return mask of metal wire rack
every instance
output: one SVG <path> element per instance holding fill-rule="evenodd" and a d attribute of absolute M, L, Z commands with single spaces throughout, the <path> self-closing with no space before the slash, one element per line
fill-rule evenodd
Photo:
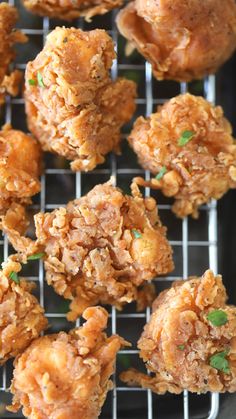
<path fill-rule="evenodd" d="M 200 219 L 196 222 L 186 219 L 182 221 L 176 220 L 170 210 L 170 202 L 158 194 L 157 199 L 159 203 L 160 217 L 169 229 L 169 238 L 174 250 L 176 268 L 172 276 L 156 279 L 157 290 L 160 290 L 170 285 L 170 281 L 193 274 L 201 274 L 208 266 L 217 274 L 217 210 L 215 201 L 201 209 Z M 157 396 L 148 391 L 138 388 L 127 388 L 118 380 L 118 370 L 125 369 L 122 361 L 114 378 L 114 391 L 108 397 L 100 418 L 124 419 L 122 418 L 151 419 L 164 418 L 175 419 L 204 418 L 213 419 L 217 418 L 219 407 L 219 396 L 215 394 L 204 396 L 193 396 L 185 392 L 183 396 Z M 54 158 L 47 158 L 45 173 L 41 176 L 41 194 L 32 207 L 35 212 L 49 210 L 65 205 L 68 200 L 81 196 L 97 183 L 104 182 L 113 174 L 117 184 L 125 189 L 134 175 L 145 174 L 146 180 L 150 176 L 149 172 L 141 170 L 128 147 L 124 145 L 125 149 L 121 157 L 110 155 L 104 165 L 87 174 L 73 173 Z M 183 93 L 196 87 L 190 85 L 167 82 L 159 83 L 152 79 L 151 65 L 138 56 L 128 60 L 123 53 L 124 42 L 117 32 L 115 21 L 116 12 L 114 11 L 103 17 L 97 17 L 90 25 L 80 19 L 72 24 L 87 30 L 97 27 L 107 29 L 116 44 L 117 56 L 112 68 L 112 77 L 123 76 L 133 78 L 139 82 L 139 96 L 137 100 L 137 115 L 142 114 L 150 115 L 156 105 L 181 92 Z M 59 21 L 39 18 L 26 13 L 18 0 L 9 0 L 9 4 L 14 5 L 20 10 L 21 16 L 19 26 L 29 37 L 29 44 L 25 47 L 20 47 L 16 64 L 17 68 L 24 69 L 27 61 L 33 58 L 41 50 L 46 34 L 56 26 L 63 24 Z M 114 308 L 110 308 L 110 332 L 114 333 L 118 332 L 133 343 L 133 349 L 121 351 L 118 359 L 127 361 L 128 356 L 131 360 L 131 364 L 138 363 L 138 352 L 135 345 L 145 323 L 150 318 L 150 308 L 142 313 L 136 313 L 133 304 L 120 313 Z M 36 282 L 38 297 L 52 326 L 52 331 L 67 330 L 74 326 L 65 319 L 66 308 L 62 299 L 56 296 L 44 281 L 43 262 L 39 262 L 25 274 L 29 279 Z M 12 99 L 8 96 L 6 104 L 4 118 L 1 123 L 10 122 L 14 128 L 27 130 L 23 112 L 24 102 L 22 97 Z M 13 365 L 9 362 L 2 370 L 0 378 L 0 418 L 23 418 L 21 414 L 10 414 L 5 411 L 4 405 L 10 402 L 10 395 L 6 391 L 10 383 Z M 215 100 L 215 80 L 212 75 L 202 83 L 200 88 L 205 97 L 214 104 Z M 5 260 L 12 251 L 6 236 L 0 242 L 0 249 Z M 150 196 L 150 190 L 146 187 L 145 194 Z M 126 127 L 125 137 L 131 125 Z"/>

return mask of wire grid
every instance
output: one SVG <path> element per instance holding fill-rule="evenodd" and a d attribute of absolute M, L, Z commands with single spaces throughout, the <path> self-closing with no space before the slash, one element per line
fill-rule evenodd
<path fill-rule="evenodd" d="M 158 397 L 150 392 L 139 388 L 125 387 L 118 381 L 118 374 L 114 374 L 114 387 L 112 396 L 106 404 L 107 408 L 102 411 L 101 418 L 118 419 L 134 417 L 136 419 L 182 418 L 186 419 L 193 418 L 203 418 L 214 419 L 218 416 L 219 404 L 219 394 L 211 394 L 205 413 L 191 412 L 191 405 L 201 404 L 202 397 L 191 395 L 191 401 L 188 392 L 184 392 L 183 396 L 169 396 L 166 403 L 171 404 L 178 398 L 179 413 L 173 412 L 168 415 L 164 413 L 166 404 L 162 413 L 159 408 L 165 396 Z M 197 227 L 204 232 L 204 239 L 191 239 L 191 229 L 190 222 L 187 218 L 181 221 L 181 237 L 170 241 L 174 249 L 178 251 L 177 258 L 182 260 L 182 271 L 175 272 L 172 276 L 156 279 L 157 288 L 159 284 L 164 288 L 170 285 L 170 281 L 176 280 L 181 277 L 186 278 L 190 273 L 189 254 L 190 250 L 200 249 L 201 254 L 208 255 L 203 270 L 209 267 L 217 274 L 217 213 L 216 202 L 212 201 L 209 205 L 202 207 Z M 150 177 L 150 173 L 142 170 L 139 166 L 129 168 L 129 158 L 125 167 L 119 165 L 117 157 L 113 154 L 107 158 L 107 164 L 102 166 L 87 174 L 73 173 L 67 168 L 62 168 L 49 164 L 41 178 L 41 191 L 39 201 L 32 206 L 35 211 L 49 211 L 58 207 L 60 203 L 48 201 L 47 184 L 49 176 L 72 176 L 74 181 L 74 198 L 83 195 L 83 185 L 89 183 L 92 175 L 95 179 L 95 183 L 103 182 L 113 175 L 116 183 L 119 184 L 119 178 L 123 176 L 130 179 L 138 174 L 145 175 L 147 181 Z M 155 97 L 152 74 L 150 63 L 144 62 L 137 64 L 121 61 L 118 49 L 118 58 L 114 62 L 111 72 L 114 79 L 123 71 L 141 72 L 144 79 L 144 87 L 145 97 L 137 98 L 137 105 L 142 107 L 141 113 L 148 115 L 154 110 L 154 105 L 163 103 L 171 96 L 161 97 Z M 150 308 L 143 313 L 136 313 L 134 308 L 118 313 L 113 306 L 110 310 L 110 328 L 112 333 L 120 332 L 119 327 L 122 321 L 127 322 L 132 319 L 137 323 L 139 335 L 141 333 L 143 324 L 150 319 Z M 38 295 L 41 305 L 45 307 L 46 315 L 52 324 L 57 320 L 64 320 L 65 314 L 55 310 L 48 311 L 46 299 L 49 290 L 44 281 L 43 264 L 41 260 L 38 265 L 38 271 L 33 276 L 31 271 L 27 277 L 38 284 Z M 42 26 L 38 28 L 22 28 L 20 21 L 19 25 L 29 37 L 40 36 L 43 41 L 50 30 L 54 27 L 48 18 L 40 19 Z M 5 112 L 5 122 L 12 123 L 14 128 L 18 128 L 14 123 L 14 105 L 23 106 L 24 102 L 22 98 L 11 99 L 7 97 Z M 5 402 L 4 395 L 10 383 L 12 368 L 10 363 L 2 368 L 2 377 L 0 389 L 0 404 Z M 204 95 L 210 102 L 215 103 L 215 76 L 211 76 L 204 81 Z M 141 415 L 137 415 L 128 409 L 128 405 L 132 398 L 136 403 L 141 394 L 146 394 L 146 400 Z M 108 30 L 118 48 L 118 35 L 115 23 L 116 12 L 114 10 L 111 14 L 111 25 L 107 28 L 104 17 L 104 28 Z M 162 202 L 159 196 L 159 209 L 162 217 L 163 212 L 173 219 L 170 210 L 170 204 L 166 199 Z M 7 237 L 4 237 L 0 244 L 3 249 L 4 261 L 12 251 L 9 247 Z M 119 410 L 119 394 L 125 395 L 127 402 L 127 414 Z M 3 408 L 0 412 L 1 418 L 23 418 L 21 414 L 9 414 Z M 138 358 L 138 350 L 132 349 L 120 351 L 121 355 L 133 355 Z M 188 85 L 182 82 L 179 86 L 179 94 L 188 91 Z M 80 19 L 76 22 L 72 25 L 84 28 L 84 21 Z M 9 4 L 20 7 L 19 0 L 8 0 Z M 15 66 L 24 70 L 26 63 L 21 61 Z M 204 213 L 207 221 L 204 226 L 201 220 Z M 150 196 L 149 188 L 145 188 L 145 195 Z M 60 199 L 64 192 L 60 188 Z M 57 308 L 57 299 L 53 308 Z M 28 19 L 32 18 L 32 15 L 28 14 Z M 88 24 L 85 29 L 89 29 Z M 57 298 L 54 294 L 52 298 Z M 124 337 L 129 339 L 129 335 Z"/>

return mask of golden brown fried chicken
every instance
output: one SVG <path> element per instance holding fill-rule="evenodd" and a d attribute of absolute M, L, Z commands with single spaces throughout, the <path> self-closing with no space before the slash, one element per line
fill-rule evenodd
<path fill-rule="evenodd" d="M 30 136 L 20 131 L 14 130 L 8 125 L 5 125 L 0 133 L 0 214 L 5 212 L 11 205 L 16 203 L 25 205 L 31 203 L 31 197 L 40 191 L 40 184 L 39 177 L 41 169 L 41 151 L 37 142 Z"/>
<path fill-rule="evenodd" d="M 82 327 L 74 329 L 68 334 L 63 332 L 38 338 L 31 345 L 15 362 L 15 367 L 11 390 L 14 395 L 13 404 L 9 409 L 15 413 L 22 405 L 24 415 L 31 419 L 96 419 L 99 415 L 108 391 L 113 387 L 110 377 L 114 369 L 116 355 L 122 345 L 128 345 L 121 337 L 114 335 L 108 338 L 103 331 L 107 324 L 108 314 L 102 307 L 94 307 L 85 309 L 83 316 L 87 321 Z"/>
<path fill-rule="evenodd" d="M 155 374 L 151 377 L 131 369 L 121 374 L 121 379 L 129 384 L 138 384 L 145 388 L 149 388 L 160 395 L 166 392 L 179 393 L 185 389 L 192 392 L 203 393 L 210 391 L 217 392 L 236 392 L 236 307 L 226 305 L 226 293 L 221 276 L 214 276 L 213 271 L 207 270 L 201 278 L 193 277 L 186 281 L 175 282 L 171 288 L 161 293 L 153 304 L 153 313 L 149 322 L 145 327 L 138 344 L 140 351 L 140 356 L 147 365 L 148 369 Z"/>
<path fill-rule="evenodd" d="M 118 15 L 117 23 L 120 33 L 129 40 L 152 65 L 154 75 L 158 80 L 171 79 L 181 81 L 188 81 L 202 78 L 208 74 L 215 73 L 220 66 L 231 56 L 236 47 L 236 5 L 234 0 L 202 0 L 137 0 L 128 4 Z"/>
<path fill-rule="evenodd" d="M 88 22 L 91 18 L 96 15 L 102 15 L 113 9 L 118 7 L 123 4 L 123 0 L 49 0 L 45 2 L 45 0 L 23 0 L 23 3 L 26 8 L 33 13 L 43 16 L 47 16 L 53 18 L 57 18 L 65 20 L 72 20 L 83 15 Z"/>
<path fill-rule="evenodd" d="M 31 290 L 34 288 L 34 284 L 18 278 L 17 274 L 21 269 L 21 264 L 14 260 L 14 256 L 7 261 L 9 262 L 3 264 L 3 268 L 0 272 L 0 365 L 6 362 L 9 358 L 14 357 L 20 353 L 30 344 L 33 339 L 37 338 L 40 334 L 47 326 L 47 320 L 44 316 L 44 310 L 39 304 L 36 298 L 31 294 Z"/>
<path fill-rule="evenodd" d="M 70 164 L 73 170 L 91 170 L 98 164 L 104 162 L 104 155 L 113 150 L 118 151 L 120 139 L 120 130 L 124 123 L 130 120 L 135 109 L 136 86 L 134 82 L 122 79 L 112 82 L 109 73 L 115 54 L 112 40 L 104 30 L 94 30 L 86 33 L 79 29 L 57 28 L 48 35 L 45 47 L 33 62 L 28 63 L 26 71 L 26 109 L 29 128 L 42 145 L 43 149 L 56 153 L 74 161 Z"/>
<path fill-rule="evenodd" d="M 14 231 L 18 214 L 6 215 L 3 219 L 3 229 L 16 249 L 24 256 L 41 251 L 45 252 L 46 281 L 52 285 L 57 293 L 72 301 L 68 318 L 73 321 L 87 307 L 98 303 L 113 304 L 120 310 L 124 304 L 138 299 L 141 309 L 153 296 L 153 289 L 147 288 L 139 293 L 139 287 L 157 275 L 165 275 L 173 269 L 172 252 L 171 248 L 166 237 L 166 228 L 162 226 L 158 216 L 156 203 L 153 198 L 143 198 L 134 184 L 133 196 L 123 195 L 121 191 L 109 183 L 98 185 L 85 196 L 71 202 L 64 208 L 57 209 L 50 213 L 40 213 L 35 216 L 37 242 L 33 242 Z"/>
<path fill-rule="evenodd" d="M 232 129 L 228 120 L 224 118 L 222 108 L 213 106 L 203 98 L 186 94 L 175 97 L 166 103 L 147 119 L 142 117 L 138 118 L 130 135 L 129 142 L 131 146 L 137 154 L 141 165 L 157 176 L 147 183 L 141 178 L 134 179 L 141 185 L 148 185 L 154 188 L 161 189 L 165 196 L 176 198 L 172 209 L 179 218 L 191 214 L 194 218 L 198 218 L 198 209 L 201 204 L 209 202 L 211 198 L 219 199 L 231 188 L 236 188 L 236 146 L 232 134 Z"/>
<path fill-rule="evenodd" d="M 23 33 L 18 30 L 15 30 L 14 27 L 18 18 L 18 14 L 16 8 L 12 7 L 8 3 L 2 2 L 0 5 L 0 69 L 0 105 L 4 103 L 6 92 L 14 96 L 18 95 L 19 85 L 22 79 L 22 75 L 20 71 L 16 70 L 9 74 L 9 66 L 15 56 L 14 45 L 16 43 L 23 43 L 27 41 L 27 37 Z"/>

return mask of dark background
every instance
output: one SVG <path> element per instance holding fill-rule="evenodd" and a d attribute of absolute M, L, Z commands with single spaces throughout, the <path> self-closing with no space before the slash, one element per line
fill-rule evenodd
<path fill-rule="evenodd" d="M 219 248 L 219 271 L 223 276 L 224 282 L 227 288 L 229 297 L 229 303 L 236 304 L 236 190 L 231 190 L 218 203 L 218 226 Z M 230 61 L 226 63 L 217 76 L 217 102 L 223 107 L 225 114 L 232 124 L 234 129 L 234 137 L 236 133 L 236 55 L 234 55 Z M 236 395 L 225 395 L 221 397 L 221 408 L 219 418 L 224 419 L 228 418 L 231 419 L 236 418 Z"/>
<path fill-rule="evenodd" d="M 231 190 L 218 202 L 218 224 L 219 246 L 219 270 L 223 275 L 229 294 L 230 302 L 236 304 L 236 190 Z M 234 55 L 230 61 L 224 65 L 217 77 L 217 103 L 223 107 L 225 114 L 232 124 L 234 131 L 234 137 L 236 134 L 236 55 Z"/>

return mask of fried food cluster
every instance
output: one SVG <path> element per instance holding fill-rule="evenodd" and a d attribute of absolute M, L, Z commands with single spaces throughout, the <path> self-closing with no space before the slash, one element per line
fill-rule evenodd
<path fill-rule="evenodd" d="M 157 275 L 164 275 L 173 270 L 172 250 L 166 237 L 166 228 L 162 226 L 157 211 L 156 201 L 152 198 L 143 198 L 135 184 L 133 186 L 132 196 L 123 194 L 119 189 L 113 186 L 109 182 L 95 187 L 85 196 L 71 202 L 64 208 L 60 208 L 48 213 L 36 213 L 35 220 L 37 241 L 30 243 L 30 239 L 22 237 L 14 229 L 17 218 L 17 213 L 13 213 L 9 216 L 3 217 L 3 231 L 8 234 L 9 239 L 15 248 L 24 256 L 40 251 L 45 253 L 46 281 L 52 285 L 57 293 L 72 301 L 70 307 L 71 311 L 68 316 L 69 320 L 75 320 L 83 311 L 87 307 L 98 303 L 115 305 L 119 310 L 126 303 L 138 300 L 140 310 L 153 298 L 153 288 L 147 287 L 139 293 L 139 287 Z"/>
<path fill-rule="evenodd" d="M 88 22 L 91 18 L 96 15 L 103 15 L 111 10 L 120 6 L 123 4 L 123 0 L 50 0 L 46 2 L 43 0 L 23 0 L 23 3 L 26 8 L 33 13 L 43 16 L 47 16 L 53 18 L 57 18 L 70 21 L 83 15 Z"/>
<path fill-rule="evenodd" d="M 58 418 L 63 419 L 96 419 L 99 415 L 108 391 L 113 387 L 110 377 L 113 372 L 116 355 L 120 348 L 128 343 L 117 335 L 107 336 L 103 331 L 107 324 L 108 314 L 102 307 L 87 308 L 83 314 L 86 322 L 82 327 L 74 329 L 68 334 L 63 332 L 38 338 L 31 345 L 15 362 L 14 376 L 10 390 L 14 394 L 13 406 L 7 408 L 14 412 L 23 407 L 23 413 L 27 418 L 48 419 Z"/>
<path fill-rule="evenodd" d="M 41 170 L 41 151 L 37 142 L 30 136 L 20 131 L 14 130 L 9 125 L 5 125 L 0 133 L 0 214 L 7 212 L 5 211 L 14 203 L 26 205 L 31 203 L 31 197 L 40 191 L 40 184 L 39 177 Z"/>
<path fill-rule="evenodd" d="M 140 351 L 140 356 L 147 365 L 148 369 L 155 374 L 153 378 L 132 369 L 122 373 L 121 379 L 129 384 L 138 384 L 145 388 L 149 388 L 160 395 L 168 391 L 177 394 L 186 389 L 192 392 L 203 393 L 210 391 L 217 392 L 236 392 L 236 307 L 226 305 L 226 293 L 221 276 L 214 276 L 213 271 L 207 270 L 201 278 L 193 277 L 186 281 L 175 282 L 171 288 L 161 293 L 155 301 L 153 307 L 153 313 L 149 322 L 145 327 L 138 344 Z"/>
<path fill-rule="evenodd" d="M 34 284 L 21 279 L 18 281 L 17 273 L 21 270 L 21 264 L 14 260 L 14 256 L 3 264 L 3 268 L 0 272 L 0 365 L 4 364 L 8 359 L 16 356 L 24 350 L 30 344 L 33 339 L 37 338 L 40 334 L 47 326 L 47 320 L 44 315 L 44 310 L 39 304 L 36 298 L 31 294 Z"/>
<path fill-rule="evenodd" d="M 48 35 L 45 47 L 35 60 L 27 64 L 26 75 L 26 89 L 25 93 L 27 118 L 30 130 L 41 143 L 44 150 L 57 153 L 73 161 L 70 166 L 74 170 L 91 170 L 98 164 L 104 162 L 104 157 L 109 151 L 119 151 L 120 130 L 124 123 L 130 120 L 135 109 L 136 86 L 134 82 L 123 79 L 111 80 L 109 73 L 115 55 L 113 41 L 104 30 L 95 30 L 88 32 L 73 28 L 57 28 Z"/>
<path fill-rule="evenodd" d="M 181 81 L 188 81 L 202 78 L 206 75 L 213 73 L 231 56 L 236 47 L 236 5 L 234 0 L 207 0 L 203 2 L 198 0 L 149 0 L 136 0 L 129 3 L 118 15 L 117 23 L 120 33 L 129 40 L 152 65 L 154 75 L 158 80 L 171 79 Z"/>
<path fill-rule="evenodd" d="M 196 97 L 189 94 L 185 94 L 176 97 L 167 102 L 148 118 L 138 118 L 129 137 L 129 143 L 137 154 L 141 165 L 152 172 L 156 177 L 146 183 L 141 177 L 134 180 L 141 185 L 148 185 L 157 189 L 161 189 L 164 195 L 175 198 L 175 202 L 172 208 L 178 217 L 183 217 L 191 214 L 194 218 L 198 218 L 198 209 L 200 205 L 209 202 L 211 198 L 219 199 L 231 188 L 236 188 L 236 146 L 233 138 L 231 125 L 223 115 L 222 107 L 214 107 L 202 97 Z"/>
<path fill-rule="evenodd" d="M 17 70 L 13 71 L 10 75 L 9 70 L 9 66 L 12 61 L 15 57 L 14 44 L 17 43 L 25 43 L 27 40 L 27 38 L 21 31 L 13 29 L 16 23 L 18 18 L 18 14 L 16 8 L 12 7 L 8 3 L 2 2 L 0 5 L 0 70 L 0 106 L 5 102 L 5 95 L 8 93 L 14 96 L 18 94 L 19 89 L 19 85 L 22 79 L 22 73 Z"/>

